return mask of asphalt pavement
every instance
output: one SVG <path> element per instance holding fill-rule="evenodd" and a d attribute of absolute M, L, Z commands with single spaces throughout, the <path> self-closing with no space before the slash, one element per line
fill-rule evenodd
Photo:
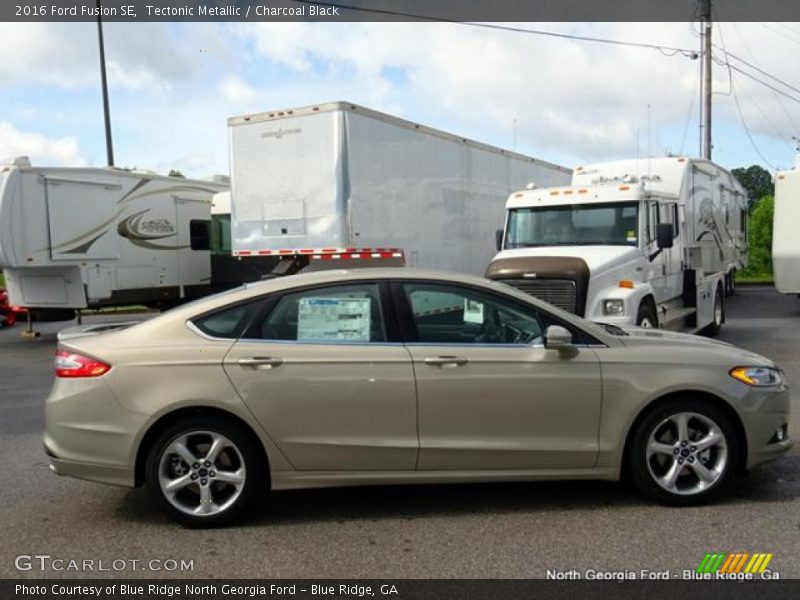
<path fill-rule="evenodd" d="M 726 497 L 711 506 L 677 509 L 650 504 L 623 483 L 579 482 L 409 486 L 277 492 L 245 522 L 222 530 L 188 530 L 171 523 L 152 505 L 144 489 L 128 490 L 59 477 L 50 472 L 42 449 L 43 403 L 51 384 L 55 333 L 69 323 L 40 324 L 41 337 L 34 340 L 21 339 L 22 324 L 0 333 L 0 577 L 114 577 L 459 578 L 541 578 L 551 569 L 660 570 L 694 569 L 707 552 L 774 552 L 771 566 L 783 578 L 800 576 L 800 450 L 796 448 L 788 455 L 734 481 Z M 796 439 L 800 434 L 800 299 L 779 295 L 771 288 L 743 288 L 727 303 L 727 320 L 720 338 L 777 360 L 794 386 L 790 432 Z M 87 317 L 87 322 L 131 319 L 127 316 Z"/>

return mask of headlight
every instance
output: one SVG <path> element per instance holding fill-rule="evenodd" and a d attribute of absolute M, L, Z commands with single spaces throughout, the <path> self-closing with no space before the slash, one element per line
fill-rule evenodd
<path fill-rule="evenodd" d="M 738 367 L 730 370 L 730 375 L 736 379 L 748 385 L 755 386 L 775 386 L 783 383 L 783 377 L 780 370 L 766 367 Z"/>
<path fill-rule="evenodd" d="M 624 301 L 621 299 L 608 299 L 603 301 L 603 315 L 615 315 L 617 316 L 625 314 L 625 310 Z"/>

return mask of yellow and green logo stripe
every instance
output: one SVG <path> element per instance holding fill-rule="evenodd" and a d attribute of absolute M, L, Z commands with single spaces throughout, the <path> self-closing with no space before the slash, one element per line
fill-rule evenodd
<path fill-rule="evenodd" d="M 774 556 L 772 553 L 706 553 L 700 564 L 696 570 L 697 573 L 763 573 Z"/>

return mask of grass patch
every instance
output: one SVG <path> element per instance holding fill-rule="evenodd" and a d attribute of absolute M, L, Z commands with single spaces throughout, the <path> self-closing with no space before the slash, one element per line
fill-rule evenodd
<path fill-rule="evenodd" d="M 774 282 L 772 272 L 762 273 L 745 273 L 737 272 L 735 278 L 736 283 L 746 285 L 767 284 L 772 285 Z"/>

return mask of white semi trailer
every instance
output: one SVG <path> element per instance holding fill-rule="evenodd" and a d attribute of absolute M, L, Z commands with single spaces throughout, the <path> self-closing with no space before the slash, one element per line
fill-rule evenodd
<path fill-rule="evenodd" d="M 494 252 L 493 230 L 503 223 L 504 200 L 511 191 L 532 182 L 545 186 L 568 184 L 572 171 L 557 165 L 453 135 L 346 102 L 338 102 L 237 117 L 229 119 L 232 194 L 231 229 L 233 255 L 274 274 L 288 274 L 306 269 L 394 262 L 481 275 Z"/>
<path fill-rule="evenodd" d="M 798 226 L 800 222 L 800 155 L 796 159 L 795 169 L 786 171 L 778 171 L 775 182 L 775 194 L 773 240 L 772 253 L 774 283 L 779 292 L 790 294 L 800 294 L 800 235 L 798 235 Z"/>
<path fill-rule="evenodd" d="M 57 168 L 32 166 L 27 158 L 21 157 L 0 166 L 0 266 L 3 270 L 10 300 L 13 304 L 35 308 L 37 314 L 68 314 L 72 310 L 135 303 L 163 306 L 208 293 L 210 289 L 211 198 L 214 194 L 228 189 L 227 178 L 219 177 L 209 181 L 166 177 L 147 172 L 105 168 Z"/>
<path fill-rule="evenodd" d="M 512 194 L 507 202 L 507 220 L 497 254 L 485 274 L 589 319 L 607 323 L 717 333 L 724 320 L 724 295 L 733 293 L 735 272 L 745 266 L 747 254 L 747 193 L 731 173 L 709 161 L 682 157 L 668 157 L 604 163 L 576 168 L 571 186 L 528 189 Z"/>

